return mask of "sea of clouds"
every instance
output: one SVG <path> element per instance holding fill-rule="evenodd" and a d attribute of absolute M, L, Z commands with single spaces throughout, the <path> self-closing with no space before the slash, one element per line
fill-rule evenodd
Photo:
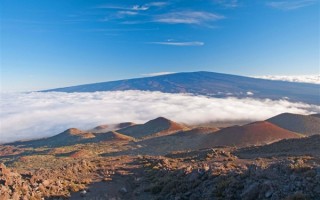
<path fill-rule="evenodd" d="M 320 111 L 320 106 L 311 105 L 300 103 L 294 103 L 284 100 L 261 100 L 250 98 L 241 99 L 233 98 L 213 98 L 202 96 L 194 96 L 190 94 L 170 94 L 158 92 L 134 91 L 118 91 L 115 92 L 73 93 L 60 93 L 56 92 L 42 93 L 37 92 L 31 93 L 1 93 L 0 132 L 0 143 L 4 143 L 19 140 L 47 137 L 58 134 L 68 128 L 74 127 L 86 130 L 102 124 L 110 124 L 129 121 L 137 123 L 142 123 L 157 117 L 162 116 L 178 122 L 189 123 L 193 124 L 211 121 L 258 120 L 263 120 L 278 114 L 285 112 L 304 114 L 309 114 Z"/>
<path fill-rule="evenodd" d="M 293 76 L 295 75 L 290 76 L 272 75 L 268 75 L 264 76 L 257 76 L 254 78 L 259 78 L 272 80 L 276 80 L 285 81 L 294 82 L 307 83 L 320 84 L 320 75 L 299 75 Z"/>

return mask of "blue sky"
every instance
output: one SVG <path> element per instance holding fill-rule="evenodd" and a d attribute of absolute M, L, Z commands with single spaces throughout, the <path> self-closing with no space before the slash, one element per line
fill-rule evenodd
<path fill-rule="evenodd" d="M 159 72 L 210 71 L 244 75 L 284 75 L 319 74 L 319 0 L 242 0 L 177 0 L 161 1 L 129 0 L 125 1 L 71 0 L 1 0 L 1 91 L 17 91 L 34 90 L 128 78 L 140 77 L 146 74 Z"/>

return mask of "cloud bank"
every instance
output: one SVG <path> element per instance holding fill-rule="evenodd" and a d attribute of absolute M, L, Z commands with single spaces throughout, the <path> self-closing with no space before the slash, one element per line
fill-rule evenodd
<path fill-rule="evenodd" d="M 254 78 L 260 78 L 264 79 L 277 80 L 293 82 L 310 83 L 316 84 L 320 84 L 320 75 L 305 75 L 293 76 L 289 76 L 271 75 L 267 75 L 265 76 L 257 76 Z"/>
<path fill-rule="evenodd" d="M 119 91 L 115 92 L 75 93 L 59 93 L 55 92 L 47 93 L 5 93 L 1 94 L 0 137 L 0 143 L 8 142 L 18 140 L 46 137 L 58 134 L 68 128 L 75 127 L 86 130 L 101 124 L 110 124 L 128 121 L 142 123 L 154 118 L 161 116 L 171 119 L 178 122 L 191 123 L 199 123 L 209 121 L 238 120 L 263 120 L 280 113 L 287 112 L 306 114 L 320 111 L 320 106 L 316 106 L 299 103 L 292 103 L 285 100 L 271 101 L 273 100 L 257 100 L 249 98 L 245 99 L 228 98 L 224 99 L 204 97 L 205 96 L 194 96 L 186 94 L 170 94 L 158 92 L 134 91 Z"/>

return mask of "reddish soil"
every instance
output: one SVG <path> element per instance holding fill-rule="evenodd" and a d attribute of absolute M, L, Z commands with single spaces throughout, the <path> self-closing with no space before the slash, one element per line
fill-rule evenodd
<path fill-rule="evenodd" d="M 161 136 L 170 134 L 171 133 L 179 131 L 188 129 L 189 128 L 185 126 L 172 121 L 162 117 L 160 117 L 149 121 L 144 124 L 131 126 L 123 129 L 118 130 L 118 132 L 127 135 L 137 138 L 147 137 L 153 135 Z"/>
<path fill-rule="evenodd" d="M 268 122 L 262 121 L 264 122 L 257 122 L 249 124 L 242 126 L 235 126 L 222 129 L 214 133 L 207 135 L 207 136 L 200 145 L 199 148 L 203 147 L 224 146 L 235 146 L 242 147 L 240 146 L 259 145 L 266 144 L 284 139 L 295 138 L 302 137 L 296 133 L 289 131 L 272 124 Z"/>

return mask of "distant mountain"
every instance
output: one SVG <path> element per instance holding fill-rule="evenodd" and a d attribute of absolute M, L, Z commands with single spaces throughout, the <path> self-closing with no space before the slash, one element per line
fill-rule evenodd
<path fill-rule="evenodd" d="M 316 116 L 308 115 L 303 115 L 287 113 L 283 113 L 283 114 L 278 115 L 267 120 L 267 121 L 272 123 L 278 126 L 291 131 L 303 134 L 307 136 L 313 135 L 316 134 L 320 134 L 320 118 L 315 115 Z"/>
<path fill-rule="evenodd" d="M 260 98 L 281 99 L 285 98 L 291 101 L 299 101 L 307 103 L 320 105 L 320 89 L 318 84 L 299 83 L 280 81 L 260 79 L 241 76 L 209 72 L 190 72 L 186 73 L 179 73 L 150 77 L 132 79 L 106 82 L 89 84 L 69 87 L 46 90 L 41 92 L 48 92 L 52 91 L 61 92 L 85 92 L 108 91 L 140 90 L 151 91 L 159 91 L 167 93 L 190 93 L 198 95 L 205 95 L 215 97 L 229 97 L 231 96 L 241 98 L 249 97 Z"/>
<path fill-rule="evenodd" d="M 299 134 L 289 131 L 272 124 L 272 123 L 261 121 L 263 122 L 256 122 L 252 123 L 242 126 L 235 126 L 222 129 L 214 133 L 208 135 L 204 139 L 202 143 L 199 148 L 219 146 L 235 146 L 239 147 L 255 145 L 261 145 L 270 143 L 278 141 L 283 139 L 296 138 L 302 137 Z"/>
<path fill-rule="evenodd" d="M 144 124 L 142 124 L 130 126 L 126 128 L 118 130 L 117 132 L 126 135 L 136 138 L 139 138 L 149 136 L 161 136 L 169 134 L 175 132 L 189 129 L 189 128 L 183 125 L 177 123 L 165 118 L 161 117 L 157 118 L 149 121 Z"/>

